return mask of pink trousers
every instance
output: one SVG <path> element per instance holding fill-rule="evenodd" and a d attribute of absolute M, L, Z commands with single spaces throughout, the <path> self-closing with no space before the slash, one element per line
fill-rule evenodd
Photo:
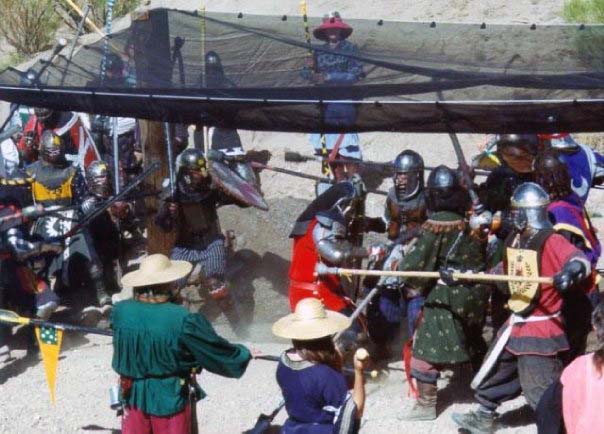
<path fill-rule="evenodd" d="M 124 415 L 122 419 L 122 434 L 190 434 L 191 410 L 188 404 L 183 410 L 172 415 L 163 417 L 150 415 L 132 407 L 125 409 Z"/>

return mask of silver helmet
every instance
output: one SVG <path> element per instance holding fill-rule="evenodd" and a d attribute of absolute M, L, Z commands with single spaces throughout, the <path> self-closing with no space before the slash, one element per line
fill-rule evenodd
<path fill-rule="evenodd" d="M 88 189 L 92 194 L 101 198 L 108 198 L 111 194 L 111 182 L 108 164 L 103 161 L 97 160 L 91 163 L 85 170 L 85 178 Z"/>
<path fill-rule="evenodd" d="M 547 208 L 550 203 L 550 197 L 540 185 L 532 182 L 526 182 L 517 187 L 514 192 L 511 199 L 511 208 L 514 226 L 519 231 L 523 231 L 527 229 L 538 230 L 550 228 L 552 227 L 551 223 L 548 218 Z"/>
<path fill-rule="evenodd" d="M 196 188 L 204 186 L 209 183 L 209 176 L 207 159 L 202 151 L 198 149 L 187 149 L 181 153 L 178 159 L 179 163 L 178 176 L 186 188 Z"/>
<path fill-rule="evenodd" d="M 543 135 L 544 138 L 549 140 L 551 148 L 562 151 L 573 151 L 578 149 L 579 145 L 570 134 L 566 133 L 557 133 L 559 134 Z"/>
<path fill-rule="evenodd" d="M 40 139 L 40 150 L 43 160 L 52 164 L 58 164 L 64 162 L 65 158 L 65 146 L 62 137 L 47 129 L 42 132 Z"/>
<path fill-rule="evenodd" d="M 394 174 L 393 179 L 396 196 L 399 201 L 403 201 L 411 198 L 418 194 L 424 187 L 424 162 L 422 157 L 417 153 L 411 150 L 406 150 L 397 155 L 393 163 L 394 169 Z"/>

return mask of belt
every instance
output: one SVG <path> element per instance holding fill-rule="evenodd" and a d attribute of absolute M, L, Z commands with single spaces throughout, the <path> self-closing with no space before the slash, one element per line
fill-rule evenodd
<path fill-rule="evenodd" d="M 475 390 L 479 387 L 494 366 L 508 341 L 511 335 L 512 329 L 515 324 L 544 321 L 561 316 L 561 311 L 554 314 L 545 316 L 535 316 L 523 317 L 519 315 L 513 314 L 510 317 L 508 324 L 483 362 L 478 372 L 471 383 L 471 387 Z"/>

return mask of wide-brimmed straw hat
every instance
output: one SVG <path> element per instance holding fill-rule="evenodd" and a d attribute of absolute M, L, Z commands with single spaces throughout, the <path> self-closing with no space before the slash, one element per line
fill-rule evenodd
<path fill-rule="evenodd" d="M 162 254 L 152 254 L 141 260 L 139 269 L 126 274 L 121 278 L 121 284 L 125 287 L 136 287 L 156 285 L 172 282 L 185 277 L 189 274 L 192 268 L 192 264 L 186 261 L 171 260 L 166 256 Z"/>
<path fill-rule="evenodd" d="M 298 340 L 312 340 L 332 335 L 347 328 L 351 325 L 350 319 L 344 315 L 336 312 L 326 310 L 320 300 L 313 298 L 306 298 L 299 301 L 294 312 L 280 319 L 273 324 L 272 330 L 273 334 L 279 337 Z"/>
<path fill-rule="evenodd" d="M 337 29 L 341 31 L 342 40 L 347 38 L 353 33 L 353 28 L 345 22 L 342 19 L 338 12 L 333 12 L 328 15 L 324 16 L 321 25 L 313 30 L 314 37 L 320 40 L 327 41 L 328 39 L 326 33 L 327 29 Z"/>

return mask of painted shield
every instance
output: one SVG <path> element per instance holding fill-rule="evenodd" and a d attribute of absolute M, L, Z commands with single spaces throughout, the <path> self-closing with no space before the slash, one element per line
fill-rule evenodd
<path fill-rule="evenodd" d="M 530 312 L 539 298 L 539 283 L 523 282 L 509 282 L 510 298 L 507 305 L 512 312 L 522 315 Z M 512 276 L 535 277 L 539 277 L 538 259 L 537 252 L 533 250 L 521 249 L 507 248 L 507 253 L 508 275 Z"/>
<path fill-rule="evenodd" d="M 210 160 L 209 171 L 215 184 L 226 194 L 244 204 L 255 207 L 259 209 L 267 211 L 268 206 L 264 199 L 253 184 L 245 180 L 232 170 L 225 163 Z"/>

